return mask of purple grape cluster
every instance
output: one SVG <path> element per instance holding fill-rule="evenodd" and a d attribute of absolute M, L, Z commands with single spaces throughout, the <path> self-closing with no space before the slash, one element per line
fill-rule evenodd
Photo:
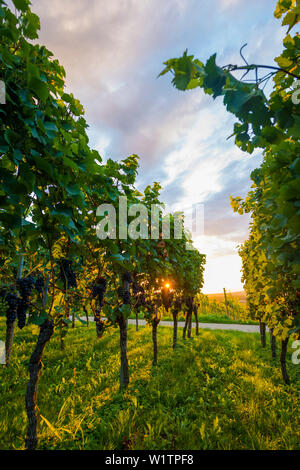
<path fill-rule="evenodd" d="M 94 282 L 92 286 L 92 290 L 91 294 L 93 299 L 97 299 L 99 307 L 101 308 L 103 304 L 103 300 L 107 285 L 106 279 L 103 277 L 98 277 Z"/>
<path fill-rule="evenodd" d="M 43 292 L 44 286 L 44 278 L 42 277 L 37 277 L 35 280 L 35 287 L 36 291 L 40 294 Z"/>
<path fill-rule="evenodd" d="M 60 269 L 60 277 L 64 284 L 64 288 L 65 290 L 68 288 L 72 287 L 76 288 L 77 287 L 77 283 L 76 276 L 73 270 L 72 264 L 72 260 L 68 260 L 68 259 L 63 258 L 59 261 Z"/>
<path fill-rule="evenodd" d="M 17 311 L 18 322 L 18 326 L 21 330 L 22 329 L 25 327 L 26 321 L 26 314 L 28 307 L 28 303 L 25 299 L 21 298 L 20 298 L 18 302 Z"/>
<path fill-rule="evenodd" d="M 26 321 L 26 313 L 28 309 L 29 304 L 29 300 L 35 283 L 34 279 L 31 275 L 27 277 L 21 278 L 17 280 L 17 284 L 18 288 L 21 298 L 19 298 L 17 308 L 18 326 L 21 330 L 25 327 Z"/>
<path fill-rule="evenodd" d="M 103 277 L 98 277 L 94 282 L 92 286 L 91 293 L 92 298 L 97 300 L 97 307 L 95 311 L 94 318 L 95 323 L 96 321 L 96 327 L 98 337 L 100 335 L 104 325 L 101 319 L 101 308 L 103 305 L 103 300 L 107 285 L 106 279 Z"/>
<path fill-rule="evenodd" d="M 135 305 L 136 308 L 145 306 L 145 292 L 143 287 L 139 285 L 135 280 L 132 284 L 132 291 L 134 296 L 136 300 Z"/>
<path fill-rule="evenodd" d="M 14 322 L 16 320 L 17 316 L 17 311 L 19 300 L 17 295 L 15 292 L 11 293 L 6 293 L 5 291 L 1 291 L 1 296 L 5 301 L 8 305 L 8 307 L 6 311 L 6 321 L 7 325 Z"/>
<path fill-rule="evenodd" d="M 31 276 L 27 276 L 29 277 L 19 278 L 17 281 L 17 286 L 20 294 L 22 298 L 28 301 L 31 295 L 33 287 L 34 287 L 34 278 Z"/>

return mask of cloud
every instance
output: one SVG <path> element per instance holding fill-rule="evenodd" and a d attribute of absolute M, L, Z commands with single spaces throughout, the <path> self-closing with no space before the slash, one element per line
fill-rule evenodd
<path fill-rule="evenodd" d="M 274 0 L 268 0 L 183 0 L 116 0 L 112 1 L 100 0 L 32 0 L 32 8 L 41 18 L 41 33 L 39 42 L 44 43 L 64 65 L 67 73 L 67 89 L 80 99 L 85 108 L 91 144 L 106 158 L 121 159 L 133 153 L 140 155 L 140 172 L 137 182 L 139 190 L 156 180 L 163 184 L 162 199 L 176 210 L 189 207 L 201 201 L 205 207 L 205 235 L 201 242 L 208 255 L 209 266 L 217 266 L 217 259 L 222 264 L 225 258 L 235 257 L 231 265 L 235 270 L 231 275 L 234 283 L 240 274 L 237 270 L 239 263 L 236 247 L 247 235 L 248 218 L 233 213 L 229 203 L 229 195 L 244 195 L 250 186 L 249 172 L 258 165 L 260 156 L 249 157 L 234 146 L 233 140 L 225 140 L 232 132 L 234 118 L 227 114 L 220 98 L 215 101 L 198 89 L 183 93 L 172 87 L 170 74 L 156 79 L 166 59 L 181 55 L 186 48 L 205 62 L 211 54 L 217 52 L 217 64 L 242 63 L 239 50 L 244 43 L 249 42 L 244 53 L 250 63 L 270 63 L 281 50 L 282 29 L 279 22 L 273 18 Z M 206 274 L 208 283 L 213 284 L 211 267 Z"/>
<path fill-rule="evenodd" d="M 205 225 L 205 234 L 208 236 L 215 236 L 226 237 L 230 236 L 237 242 L 243 241 L 246 237 L 248 232 L 249 216 L 247 215 L 234 214 L 229 201 L 229 196 L 238 196 L 244 198 L 252 183 L 249 176 L 251 172 L 260 164 L 261 159 L 259 154 L 249 159 L 244 159 L 240 161 L 234 161 L 228 164 L 222 172 L 221 176 L 223 185 L 222 190 L 213 194 L 206 200 L 205 205 L 206 218 Z"/>

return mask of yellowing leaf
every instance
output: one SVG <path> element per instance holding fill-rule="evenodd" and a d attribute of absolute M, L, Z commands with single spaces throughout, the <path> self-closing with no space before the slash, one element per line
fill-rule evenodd
<path fill-rule="evenodd" d="M 40 415 L 40 416 L 45 423 L 46 423 L 50 430 L 54 433 L 57 438 L 61 440 L 61 436 L 59 434 L 53 426 L 44 416 Z"/>

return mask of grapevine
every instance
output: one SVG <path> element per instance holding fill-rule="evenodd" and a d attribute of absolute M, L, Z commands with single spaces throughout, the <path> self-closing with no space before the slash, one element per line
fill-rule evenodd
<path fill-rule="evenodd" d="M 63 282 L 64 286 L 64 290 L 71 288 L 76 288 L 77 286 L 77 282 L 75 273 L 73 269 L 72 262 L 73 261 L 64 258 L 60 260 L 59 261 L 60 271 L 60 275 L 61 279 Z"/>

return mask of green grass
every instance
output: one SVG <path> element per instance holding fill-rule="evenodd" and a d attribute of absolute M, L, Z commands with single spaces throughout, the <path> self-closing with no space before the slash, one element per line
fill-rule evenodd
<path fill-rule="evenodd" d="M 202 314 L 198 315 L 199 322 L 206 323 L 216 323 L 235 324 L 256 325 L 258 325 L 258 322 L 250 320 L 245 321 L 238 319 L 233 319 L 224 315 L 219 315 L 210 313 L 208 314 Z"/>
<path fill-rule="evenodd" d="M 220 315 L 212 313 L 206 313 L 208 314 L 202 313 L 204 314 L 198 314 L 198 319 L 200 323 L 206 323 L 233 324 L 256 325 L 258 325 L 258 322 L 250 320 L 244 321 L 239 319 L 235 320 L 225 315 Z M 173 321 L 172 315 L 168 314 L 164 314 L 161 321 Z M 178 321 L 185 321 L 185 317 L 183 314 L 179 314 Z M 134 319 L 136 318 L 135 314 L 131 314 L 129 319 Z M 143 319 L 144 317 L 142 313 L 139 314 L 139 319 Z M 195 319 L 193 315 L 193 322 L 195 322 Z"/>
<path fill-rule="evenodd" d="M 112 329 L 108 330 L 100 341 L 96 339 L 94 326 L 86 327 L 76 323 L 76 328 L 68 333 L 65 353 L 59 350 L 59 338 L 55 335 L 47 346 L 43 360 L 43 371 L 39 385 L 38 405 L 41 416 L 39 431 L 39 449 L 165 449 L 169 450 L 216 449 L 299 449 L 299 420 L 299 400 L 296 386 L 299 381 L 300 366 L 293 365 L 288 356 L 288 368 L 294 386 L 287 387 L 282 384 L 278 361 L 271 362 L 269 350 L 261 351 L 258 334 L 251 334 L 228 331 L 201 331 L 199 336 L 183 341 L 179 329 L 179 343 L 176 353 L 171 350 L 172 328 L 162 327 L 158 328 L 159 362 L 157 367 L 152 367 L 152 353 L 151 332 L 148 327 L 142 327 L 136 334 L 134 325 L 129 327 L 128 352 L 131 378 L 129 388 L 124 394 L 118 389 L 119 367 L 119 345 L 118 330 Z M 37 327 L 30 326 L 15 334 L 15 345 L 10 369 L 0 365 L 1 404 L 0 409 L 0 449 L 24 449 L 24 439 L 27 421 L 25 412 L 24 399 L 27 377 L 27 364 L 36 339 Z M 0 321 L 0 339 L 4 339 L 4 321 Z"/>

